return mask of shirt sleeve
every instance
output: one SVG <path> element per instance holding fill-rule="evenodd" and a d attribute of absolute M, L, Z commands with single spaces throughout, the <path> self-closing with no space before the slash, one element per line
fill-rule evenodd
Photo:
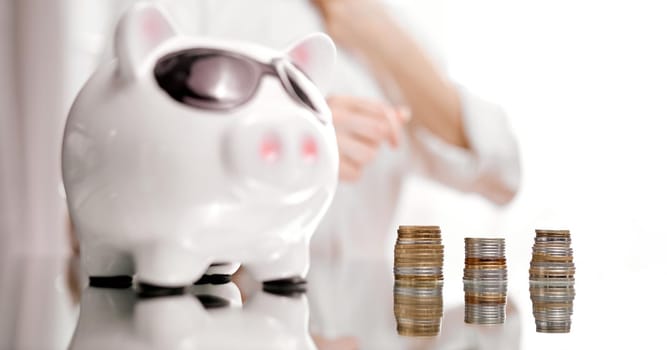
<path fill-rule="evenodd" d="M 477 193 L 500 205 L 509 202 L 517 192 L 520 181 L 520 164 L 517 143 L 504 110 L 499 106 L 475 95 L 462 86 L 456 85 L 461 105 L 464 131 L 470 148 L 464 149 L 447 143 L 424 127 L 409 124 L 407 142 L 407 151 L 404 155 L 402 164 L 407 171 L 421 175 L 447 186 L 461 191 Z M 405 0 L 384 0 L 387 10 L 397 22 L 428 55 L 443 76 L 448 75 L 444 52 L 443 28 L 441 23 L 426 23 L 436 14 L 445 10 L 444 3 L 437 1 L 409 2 Z"/>
<path fill-rule="evenodd" d="M 408 135 L 408 146 L 410 150 L 408 157 L 409 168 L 420 174 L 461 191 L 478 193 L 496 203 L 502 204 L 510 201 L 518 190 L 520 179 L 520 164 L 517 144 L 504 111 L 497 105 L 484 100 L 468 92 L 465 88 L 458 87 L 462 109 L 463 127 L 471 149 L 464 149 L 447 143 L 421 126 L 411 126 Z"/>

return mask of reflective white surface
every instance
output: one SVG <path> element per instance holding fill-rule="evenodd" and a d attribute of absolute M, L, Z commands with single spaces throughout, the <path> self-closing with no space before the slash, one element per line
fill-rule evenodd
<path fill-rule="evenodd" d="M 88 349 L 238 349 L 242 348 L 259 349 L 316 349 L 308 333 L 308 307 L 305 295 L 281 296 L 259 291 L 250 297 L 249 301 L 242 306 L 240 293 L 234 282 L 218 286 L 199 286 L 188 293 L 182 295 L 147 298 L 138 298 L 135 291 L 131 289 L 118 290 L 112 289 L 88 288 L 83 291 L 80 318 L 70 345 L 71 350 Z M 218 298 L 224 305 L 209 305 L 203 298 Z M 201 302 L 196 296 L 202 296 Z"/>
<path fill-rule="evenodd" d="M 392 306 L 393 279 L 390 266 L 382 262 L 329 263 L 316 260 L 310 277 L 307 294 L 288 297 L 264 293 L 248 275 L 242 275 L 238 283 L 245 287 L 239 290 L 235 284 L 194 286 L 184 295 L 145 299 L 139 298 L 133 289 L 119 290 L 81 287 L 85 281 L 79 276 L 76 264 L 60 259 L 29 259 L 12 259 L 2 265 L 11 269 L 5 276 L 23 280 L 28 283 L 3 285 L 3 307 L 14 305 L 13 311 L 3 313 L 3 348 L 32 349 L 84 349 L 92 348 L 163 349 L 167 343 L 172 348 L 206 349 L 211 348 L 250 349 L 312 349 L 314 337 L 321 349 L 346 348 L 375 349 L 403 349 L 418 345 L 425 348 L 466 349 L 516 349 L 519 341 L 520 323 L 516 309 L 510 306 L 506 325 L 494 328 L 463 325 L 462 306 L 445 296 L 445 313 L 441 336 L 423 339 L 397 336 Z M 230 303 L 226 307 L 206 309 L 194 296 L 203 294 L 223 298 Z M 460 280 L 449 283 L 461 288 Z M 29 284 L 32 288 L 22 289 Z"/>
<path fill-rule="evenodd" d="M 527 268 L 509 268 L 509 283 L 524 293 L 510 293 L 506 324 L 501 326 L 482 327 L 463 324 L 463 286 L 460 278 L 446 274 L 443 297 L 445 308 L 441 334 L 433 338 L 398 337 L 393 312 L 393 280 L 391 264 L 382 261 L 350 262 L 314 260 L 309 278 L 307 294 L 294 298 L 273 295 L 260 291 L 259 284 L 246 275 L 240 275 L 236 284 L 195 286 L 188 295 L 142 300 L 129 290 L 83 288 L 81 294 L 77 292 L 82 284 L 75 264 L 69 264 L 65 258 L 12 257 L 5 254 L 1 260 L 0 311 L 0 349 L 47 349 L 86 348 L 83 344 L 120 344 L 129 349 L 163 349 L 166 339 L 177 348 L 186 342 L 193 349 L 206 349 L 213 344 L 218 348 L 246 348 L 309 349 L 313 340 L 323 349 L 525 349 L 548 348 L 570 344 L 596 345 L 605 349 L 628 348 L 640 340 L 646 344 L 659 341 L 661 323 L 652 321 L 651 312 L 664 312 L 664 307 L 655 304 L 648 288 L 642 298 L 626 299 L 637 294 L 648 279 L 646 273 L 632 273 L 620 268 L 625 284 L 599 266 L 578 264 L 571 334 L 536 334 L 528 290 Z M 226 298 L 230 305 L 222 308 L 205 309 L 194 294 L 206 294 Z M 449 261 L 445 256 L 445 265 L 462 266 L 463 262 Z"/>

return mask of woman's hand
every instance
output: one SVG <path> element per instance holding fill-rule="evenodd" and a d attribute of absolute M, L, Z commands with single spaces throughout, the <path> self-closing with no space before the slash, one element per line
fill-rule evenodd
<path fill-rule="evenodd" d="M 340 337 L 332 339 L 317 335 L 312 335 L 312 338 L 318 350 L 355 350 L 359 349 L 359 341 L 354 337 Z"/>
<path fill-rule="evenodd" d="M 398 108 L 363 98 L 348 96 L 332 96 L 327 100 L 333 116 L 333 122 L 335 127 L 340 157 L 339 177 L 341 181 L 355 181 L 361 176 L 364 167 L 374 159 L 380 146 L 385 142 L 393 147 L 397 147 L 401 141 L 401 130 L 409 118 L 409 111 L 405 108 Z"/>

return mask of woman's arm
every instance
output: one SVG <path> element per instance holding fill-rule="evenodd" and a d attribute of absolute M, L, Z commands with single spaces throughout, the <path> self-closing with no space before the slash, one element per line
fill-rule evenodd
<path fill-rule="evenodd" d="M 364 62 L 380 81 L 388 80 L 399 93 L 403 103 L 407 104 L 412 114 L 410 135 L 414 141 L 411 146 L 410 167 L 436 180 L 465 192 L 476 192 L 498 204 L 508 203 L 517 192 L 520 179 L 518 148 L 504 113 L 498 106 L 478 98 L 457 86 L 436 66 L 423 49 L 386 10 L 382 2 L 375 0 L 311 0 L 321 13 L 328 32 L 338 44 Z"/>
<path fill-rule="evenodd" d="M 327 29 L 337 43 L 361 57 L 371 69 L 388 78 L 395 83 L 404 101 L 411 110 L 413 121 L 424 127 L 447 143 L 463 148 L 470 148 L 464 131 L 462 117 L 460 100 L 455 86 L 435 65 L 418 45 L 389 15 L 380 2 L 373 0 L 315 0 L 314 2 L 322 13 Z"/>

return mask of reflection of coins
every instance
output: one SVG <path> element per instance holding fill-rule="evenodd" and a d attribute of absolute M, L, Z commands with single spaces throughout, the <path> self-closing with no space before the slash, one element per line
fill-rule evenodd
<path fill-rule="evenodd" d="M 489 325 L 504 323 L 507 287 L 507 272 L 505 254 L 505 244 L 504 239 L 484 238 L 465 238 L 465 263 L 463 279 L 465 297 L 464 318 L 465 323 Z"/>
<path fill-rule="evenodd" d="M 442 290 L 443 284 L 443 270 L 444 248 L 442 244 L 440 227 L 436 226 L 399 226 L 397 239 L 394 250 L 394 313 L 397 323 L 397 330 L 399 335 L 410 336 L 434 336 L 439 334 L 443 312 Z"/>
<path fill-rule="evenodd" d="M 575 296 L 574 285 L 574 279 L 575 267 L 573 261 L 573 253 L 571 247 L 570 231 L 566 230 L 536 230 L 535 242 L 533 246 L 533 253 L 529 271 L 530 287 L 530 293 L 537 332 L 548 333 L 569 333 L 571 324 L 571 316 L 573 312 L 573 301 Z"/>
<path fill-rule="evenodd" d="M 414 320 L 406 319 L 402 319 L 398 318 L 397 321 L 398 325 L 397 330 L 400 335 L 407 336 L 437 336 L 440 332 L 441 325 L 439 321 L 437 324 L 433 322 L 415 322 Z"/>
<path fill-rule="evenodd" d="M 397 275 L 420 276 L 435 276 L 442 275 L 442 267 L 438 266 L 439 267 L 427 266 L 412 266 L 408 267 L 394 267 L 394 274 Z"/>

